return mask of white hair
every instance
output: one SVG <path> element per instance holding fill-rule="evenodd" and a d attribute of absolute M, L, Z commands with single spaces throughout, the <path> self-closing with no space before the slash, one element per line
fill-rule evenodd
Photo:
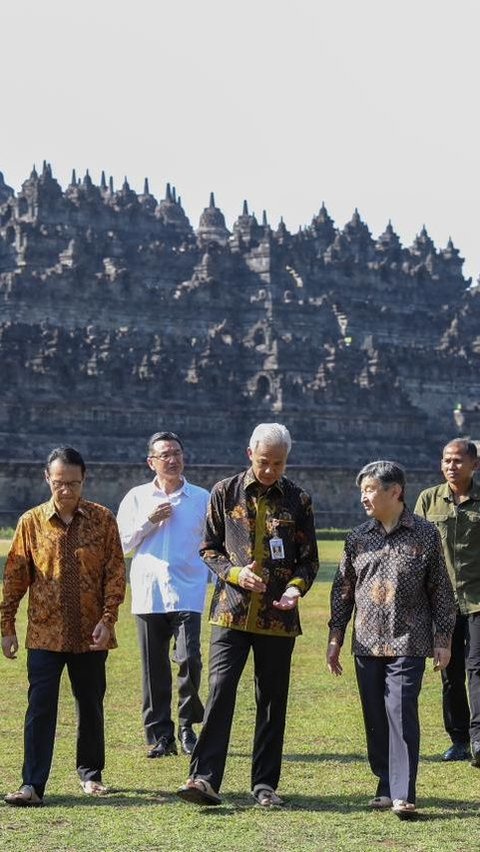
<path fill-rule="evenodd" d="M 284 425 L 276 423 L 261 423 L 256 426 L 251 436 L 249 443 L 249 448 L 254 452 L 260 443 L 270 446 L 282 446 L 286 448 L 287 454 L 290 452 L 292 443 L 290 434 L 288 430 Z"/>

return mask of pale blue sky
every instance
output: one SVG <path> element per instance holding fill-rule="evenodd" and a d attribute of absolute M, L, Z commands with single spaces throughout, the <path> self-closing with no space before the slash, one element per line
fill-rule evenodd
<path fill-rule="evenodd" d="M 81 176 L 87 167 L 97 183 L 103 167 L 119 186 L 126 174 L 132 187 L 140 192 L 148 175 L 152 193 L 162 198 L 167 180 L 175 185 L 194 227 L 212 189 L 230 227 L 246 199 L 259 217 L 265 207 L 272 225 L 283 215 L 290 231 L 309 223 L 323 199 L 337 226 L 342 228 L 356 207 L 376 237 L 390 218 L 404 245 L 410 245 L 424 223 L 438 248 L 445 245 L 450 234 L 466 260 L 464 271 L 476 279 L 480 272 L 478 93 L 478 37 L 480 17 L 478 0 L 244 0 L 128 0 L 18 0 L 0 5 L 2 85 L 0 167 L 7 182 L 17 190 L 33 165 L 48 159 L 62 186 L 67 185 L 73 166 Z"/>

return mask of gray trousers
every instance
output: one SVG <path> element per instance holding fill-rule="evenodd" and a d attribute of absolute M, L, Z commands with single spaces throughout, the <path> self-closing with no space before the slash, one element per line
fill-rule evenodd
<path fill-rule="evenodd" d="M 175 729 L 171 711 L 172 689 L 172 675 L 170 659 L 170 645 L 173 637 L 175 642 L 174 660 L 178 665 L 178 719 L 179 727 L 188 727 L 203 720 L 204 709 L 198 693 L 202 669 L 200 643 L 201 613 L 180 611 L 167 613 L 136 615 L 136 621 L 142 664 L 143 720 L 147 743 L 153 746 L 162 735 L 170 739 L 174 737 Z"/>
<path fill-rule="evenodd" d="M 376 796 L 388 796 L 394 799 L 401 799 L 412 803 L 416 803 L 416 781 L 419 758 L 420 734 L 418 712 L 418 701 L 425 665 L 425 658 L 409 656 L 397 657 L 379 657 L 359 656 L 354 659 L 364 719 L 369 763 L 373 774 L 378 777 Z"/>

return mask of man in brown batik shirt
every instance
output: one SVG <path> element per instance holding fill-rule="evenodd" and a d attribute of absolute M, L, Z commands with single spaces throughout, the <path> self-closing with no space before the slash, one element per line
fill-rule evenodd
<path fill-rule="evenodd" d="M 248 452 L 251 463 L 249 470 L 218 483 L 213 489 L 209 506 L 204 540 L 200 552 L 208 566 L 218 576 L 210 610 L 212 629 L 210 652 L 209 693 L 202 730 L 192 756 L 189 781 L 177 792 L 182 799 L 199 804 L 218 804 L 234 710 L 237 685 L 251 649 L 253 653 L 257 710 L 252 761 L 251 789 L 257 804 L 268 806 L 282 804 L 276 790 L 280 775 L 291 657 L 296 637 L 301 633 L 297 602 L 312 586 L 318 567 L 314 519 L 309 495 L 283 475 L 292 440 L 284 425 L 268 423 L 257 426 L 252 435 Z"/>
<path fill-rule="evenodd" d="M 45 474 L 52 496 L 49 501 L 28 511 L 20 518 L 5 566 L 1 610 L 2 651 L 5 657 L 15 660 L 18 649 L 15 620 L 20 601 L 28 590 L 29 598 L 26 643 L 29 686 L 28 706 L 25 721 L 23 783 L 20 789 L 4 797 L 8 805 L 41 807 L 52 760 L 60 681 L 63 668 L 67 668 L 76 704 L 78 721 L 77 740 L 77 770 L 84 792 L 95 795 L 103 793 L 104 743 L 103 700 L 106 686 L 105 666 L 108 650 L 116 647 L 114 626 L 125 592 L 125 565 L 116 521 L 111 512 L 104 507 L 81 498 L 85 475 L 85 464 L 80 454 L 71 447 L 61 447 L 52 451 L 48 459 Z"/>

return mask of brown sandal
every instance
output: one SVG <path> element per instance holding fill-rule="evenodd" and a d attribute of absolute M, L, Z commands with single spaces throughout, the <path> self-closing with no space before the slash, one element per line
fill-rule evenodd
<path fill-rule="evenodd" d="M 259 784 L 253 788 L 252 795 L 258 805 L 265 808 L 282 806 L 284 802 L 269 785 Z"/>
<path fill-rule="evenodd" d="M 9 805 L 20 807 L 42 807 L 44 804 L 43 798 L 39 797 L 34 788 L 33 785 L 24 784 L 16 791 L 5 796 L 4 801 Z"/>
<path fill-rule="evenodd" d="M 177 791 L 177 795 L 185 801 L 201 805 L 205 805 L 212 806 L 221 804 L 221 798 L 208 781 L 199 778 L 190 779 L 181 787 Z"/>
<path fill-rule="evenodd" d="M 83 790 L 85 794 L 95 796 L 99 796 L 107 794 L 109 792 L 108 789 L 102 782 L 93 780 L 88 780 L 80 782 Z"/>

